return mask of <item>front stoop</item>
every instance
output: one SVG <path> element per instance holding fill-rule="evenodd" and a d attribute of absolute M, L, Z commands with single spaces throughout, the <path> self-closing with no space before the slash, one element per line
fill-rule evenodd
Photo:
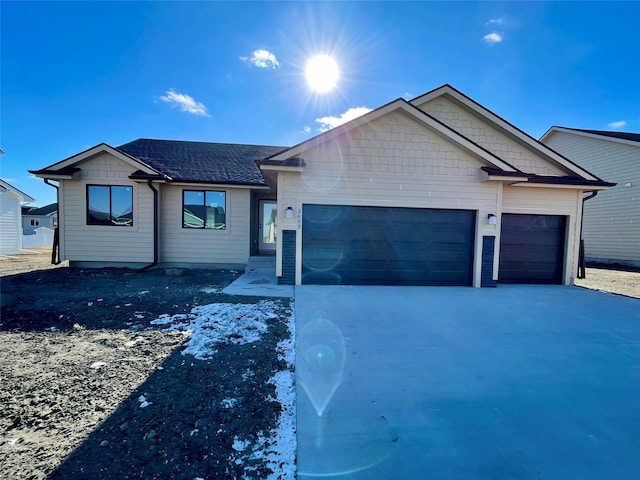
<path fill-rule="evenodd" d="M 245 268 L 245 273 L 270 273 L 275 275 L 275 255 L 259 255 L 257 256 L 250 256 L 248 260 L 247 264 Z"/>

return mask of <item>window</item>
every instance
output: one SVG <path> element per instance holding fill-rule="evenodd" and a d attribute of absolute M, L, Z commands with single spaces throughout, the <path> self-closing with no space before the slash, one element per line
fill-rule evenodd
<path fill-rule="evenodd" d="M 87 185 L 87 225 L 133 226 L 133 188 L 130 186 L 115 186 Z"/>
<path fill-rule="evenodd" d="M 208 229 L 216 229 L 221 230 L 226 229 L 226 193 L 222 191 L 193 191 L 183 190 L 183 228 Z"/>
<path fill-rule="evenodd" d="M 30 222 L 30 223 L 32 227 L 36 227 L 39 226 L 39 220 L 35 219 L 31 219 Z"/>

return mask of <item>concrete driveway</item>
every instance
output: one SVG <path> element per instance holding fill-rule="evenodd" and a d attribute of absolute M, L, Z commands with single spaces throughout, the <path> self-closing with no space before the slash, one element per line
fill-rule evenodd
<path fill-rule="evenodd" d="M 298 478 L 331 477 L 358 479 L 604 479 L 640 479 L 640 301 L 575 287 L 549 286 L 501 286 L 495 289 L 435 287 L 346 287 L 296 286 L 298 446 Z"/>

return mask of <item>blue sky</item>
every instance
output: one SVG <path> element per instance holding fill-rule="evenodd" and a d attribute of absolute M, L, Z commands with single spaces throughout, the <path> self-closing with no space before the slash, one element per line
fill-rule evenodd
<path fill-rule="evenodd" d="M 364 3 L 82 2 L 4 2 L 0 2 L 1 28 L 1 75 L 0 176 L 44 204 L 55 202 L 55 191 L 26 171 L 41 168 L 102 142 L 117 146 L 140 137 L 276 145 L 294 145 L 334 124 L 353 108 L 375 108 L 398 97 L 411 98 L 448 83 L 538 139 L 551 125 L 640 132 L 640 2 L 460 2 Z M 308 58 L 322 53 L 334 56 L 341 74 L 335 90 L 322 94 L 312 93 L 303 75 Z"/>

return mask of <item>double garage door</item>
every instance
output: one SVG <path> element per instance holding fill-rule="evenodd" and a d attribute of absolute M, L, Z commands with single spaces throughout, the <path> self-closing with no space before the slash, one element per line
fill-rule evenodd
<path fill-rule="evenodd" d="M 303 205 L 302 254 L 302 284 L 393 285 L 442 285 L 471 286 L 473 273 L 473 249 L 475 233 L 475 211 L 328 205 Z"/>
<path fill-rule="evenodd" d="M 467 210 L 429 209 L 327 205 L 303 205 L 302 253 L 302 284 L 384 285 L 437 285 L 472 286 L 476 212 Z M 536 283 L 555 284 L 562 283 L 566 220 L 564 216 L 503 214 L 501 222 L 500 256 L 498 277 L 500 283 Z"/>

